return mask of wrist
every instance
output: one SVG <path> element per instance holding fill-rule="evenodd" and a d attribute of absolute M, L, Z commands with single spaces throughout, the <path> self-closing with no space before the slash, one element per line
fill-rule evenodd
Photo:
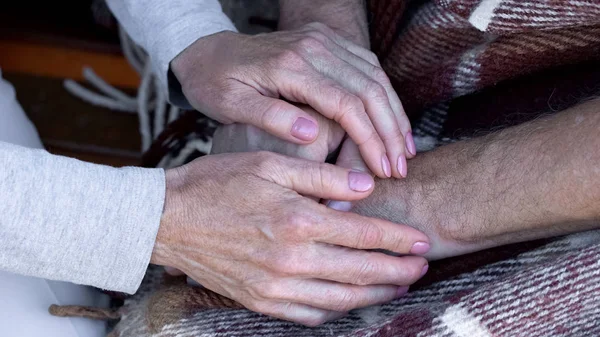
<path fill-rule="evenodd" d="M 193 76 L 194 72 L 192 70 L 197 68 L 206 67 L 209 62 L 203 63 L 203 61 L 212 59 L 212 55 L 217 54 L 217 50 L 227 45 L 226 41 L 228 41 L 243 34 L 227 30 L 199 38 L 175 57 L 170 64 L 170 68 L 176 78 L 183 87 L 187 81 L 189 76 Z"/>
<path fill-rule="evenodd" d="M 154 247 L 152 253 L 150 263 L 158 265 L 176 267 L 174 261 L 172 261 L 171 247 L 174 245 L 174 240 L 178 235 L 178 223 L 179 225 L 178 215 L 181 214 L 177 206 L 182 204 L 179 200 L 181 199 L 180 194 L 181 188 L 184 184 L 183 171 L 183 167 L 171 169 L 165 171 L 166 189 L 164 207 Z"/>
<path fill-rule="evenodd" d="M 430 259 L 437 259 L 464 254 L 487 247 L 490 242 L 485 231 L 488 225 L 483 225 L 493 212 L 489 207 L 483 212 L 480 200 L 485 200 L 486 191 L 482 182 L 486 180 L 474 167 L 469 160 L 463 160 L 463 156 L 452 144 L 429 152 L 423 153 L 414 158 L 410 162 L 412 174 L 402 180 L 383 180 L 378 182 L 377 189 L 382 185 L 386 186 L 386 194 L 394 193 L 392 200 L 397 200 L 403 204 L 402 217 L 393 220 L 399 223 L 403 223 L 416 228 L 427 234 L 431 241 L 431 250 L 426 257 Z"/>
<path fill-rule="evenodd" d="M 301 2 L 289 0 L 280 0 L 279 30 L 291 30 L 299 28 L 304 25 L 313 22 L 319 22 L 328 26 L 341 36 L 366 49 L 370 48 L 366 9 L 366 5 L 364 0 L 346 0 L 324 1 L 312 1 L 307 4 Z"/>

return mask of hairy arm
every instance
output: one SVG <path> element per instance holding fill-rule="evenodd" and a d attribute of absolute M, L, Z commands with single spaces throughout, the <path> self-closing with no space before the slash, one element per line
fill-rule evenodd
<path fill-rule="evenodd" d="M 405 180 L 379 180 L 373 196 L 357 204 L 354 211 L 362 214 L 384 218 L 422 229 L 434 240 L 429 258 L 439 258 L 466 253 L 504 244 L 561 235 L 600 227 L 600 143 L 600 100 L 594 100 L 554 115 L 546 117 L 473 140 L 455 143 L 418 156 L 410 162 L 412 174 Z"/>
<path fill-rule="evenodd" d="M 280 0 L 280 15 L 279 30 L 288 30 L 297 28 L 312 22 L 320 22 L 325 24 L 347 39 L 364 48 L 369 49 L 369 35 L 368 30 L 365 0 L 319 0 L 315 1 L 307 0 Z"/>

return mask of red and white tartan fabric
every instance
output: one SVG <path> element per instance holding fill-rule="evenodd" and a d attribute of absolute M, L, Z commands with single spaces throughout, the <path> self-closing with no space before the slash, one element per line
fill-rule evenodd
<path fill-rule="evenodd" d="M 139 293 L 127 300 L 121 311 L 122 318 L 110 336 L 156 336 L 167 337 L 202 336 L 387 336 L 492 337 L 513 337 L 600 336 L 600 231 L 576 234 L 515 256 L 419 287 L 405 297 L 381 306 L 353 311 L 349 316 L 315 328 L 309 328 L 255 313 L 238 307 L 233 302 L 201 288 L 185 285 L 185 279 L 168 279 L 159 267 L 150 269 Z M 459 261 L 463 268 L 478 264 L 477 254 Z M 430 268 L 429 280 L 440 278 L 442 266 L 438 264 L 437 269 Z"/>
<path fill-rule="evenodd" d="M 501 81 L 555 66 L 570 64 L 600 58 L 600 0 L 435 0 L 429 1 L 385 0 L 372 0 L 369 5 L 373 15 L 371 28 L 372 44 L 409 114 L 413 114 L 428 106 L 455 98 L 495 84 Z"/>

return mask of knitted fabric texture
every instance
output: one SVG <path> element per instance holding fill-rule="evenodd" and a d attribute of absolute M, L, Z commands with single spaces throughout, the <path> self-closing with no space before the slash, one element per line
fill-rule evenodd
<path fill-rule="evenodd" d="M 481 265 L 486 255 L 462 257 L 455 261 L 462 263 L 462 269 L 474 269 L 452 277 L 445 277 L 442 263 L 432 263 L 426 285 L 414 287 L 408 295 L 385 305 L 353 311 L 345 318 L 314 328 L 310 328 L 255 313 L 241 308 L 228 299 L 204 289 L 185 285 L 185 278 L 169 279 L 159 267 L 150 269 L 139 293 L 127 300 L 122 310 L 122 317 L 111 336 L 163 336 L 167 337 L 198 336 L 455 336 L 483 337 L 496 336 L 596 336 L 600 334 L 600 259 L 600 230 L 570 236 L 498 262 Z M 490 254 L 496 257 L 505 257 L 511 253 L 506 250 Z"/>

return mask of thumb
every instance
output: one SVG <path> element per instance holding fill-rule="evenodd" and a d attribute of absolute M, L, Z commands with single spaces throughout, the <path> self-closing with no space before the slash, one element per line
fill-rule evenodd
<path fill-rule="evenodd" d="M 234 121 L 240 123 L 253 125 L 281 139 L 298 144 L 310 144 L 317 138 L 319 131 L 317 120 L 301 109 L 283 100 L 265 96 L 261 94 L 253 88 L 247 87 L 240 90 L 243 92 L 237 92 L 237 100 L 240 103 L 231 107 Z"/>
<path fill-rule="evenodd" d="M 371 175 L 359 172 L 355 172 L 348 169 L 329 164 L 271 154 L 271 156 L 277 156 L 277 159 L 265 166 L 270 168 L 263 175 L 263 179 L 267 179 L 277 184 L 295 191 L 301 195 L 340 200 L 360 200 L 370 195 L 373 190 L 374 185 L 374 181 Z"/>
<path fill-rule="evenodd" d="M 357 172 L 362 172 L 371 176 L 373 176 L 372 172 L 368 168 L 361 155 L 358 147 L 352 139 L 348 138 L 344 141 L 337 160 L 336 165 L 341 167 L 350 169 Z M 353 203 L 349 201 L 330 200 L 323 202 L 330 208 L 341 211 L 349 211 L 353 208 Z"/>

